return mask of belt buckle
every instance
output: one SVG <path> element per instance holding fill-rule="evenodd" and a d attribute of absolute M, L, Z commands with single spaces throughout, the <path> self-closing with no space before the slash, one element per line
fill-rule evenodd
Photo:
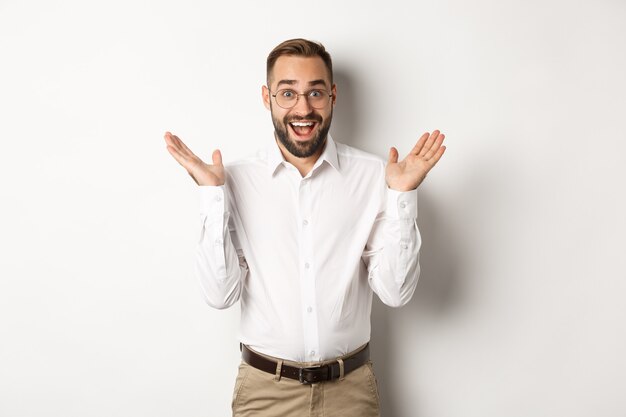
<path fill-rule="evenodd" d="M 310 367 L 299 368 L 299 372 L 298 377 L 299 382 L 304 385 L 308 385 L 313 384 L 313 381 L 308 381 L 310 380 L 305 379 L 303 373 L 306 372 L 315 372 L 315 371 L 320 369 L 321 365 L 318 366 Z"/>

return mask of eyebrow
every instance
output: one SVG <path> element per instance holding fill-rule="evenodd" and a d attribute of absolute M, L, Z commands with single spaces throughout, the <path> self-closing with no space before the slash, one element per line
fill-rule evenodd
<path fill-rule="evenodd" d="M 322 85 L 326 86 L 326 82 L 322 79 L 318 79 L 318 80 L 311 81 L 308 83 L 310 87 L 311 86 L 317 85 L 320 84 L 324 84 Z"/>
<path fill-rule="evenodd" d="M 280 80 L 277 85 L 277 87 L 279 87 L 283 84 L 290 85 L 294 85 L 298 83 L 298 81 L 297 80 L 293 80 L 283 79 L 285 80 Z M 318 80 L 309 81 L 307 85 L 312 86 L 321 84 L 325 86 L 326 86 L 326 84 L 325 80 L 321 79 L 316 79 Z"/>

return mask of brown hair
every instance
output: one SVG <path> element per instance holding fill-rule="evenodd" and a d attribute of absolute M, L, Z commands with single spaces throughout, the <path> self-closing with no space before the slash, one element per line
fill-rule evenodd
<path fill-rule="evenodd" d="M 269 87 L 269 77 L 277 59 L 281 56 L 295 56 L 310 57 L 319 56 L 324 62 L 329 72 L 331 85 L 333 82 L 332 62 L 330 54 L 326 51 L 323 45 L 319 42 L 315 42 L 300 38 L 286 40 L 274 48 L 267 57 L 267 68 L 266 73 L 268 85 Z"/>

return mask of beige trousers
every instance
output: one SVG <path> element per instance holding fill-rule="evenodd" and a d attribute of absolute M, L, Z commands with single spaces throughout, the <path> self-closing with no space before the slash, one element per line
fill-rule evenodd
<path fill-rule="evenodd" d="M 232 403 L 233 417 L 380 417 L 377 383 L 373 370 L 371 361 L 349 373 L 342 379 L 308 385 L 304 385 L 297 381 L 286 377 L 279 378 L 275 375 L 254 368 L 242 361 L 239 368 L 234 390 Z M 284 363 L 293 366 L 310 366 L 314 364 L 284 361 Z"/>

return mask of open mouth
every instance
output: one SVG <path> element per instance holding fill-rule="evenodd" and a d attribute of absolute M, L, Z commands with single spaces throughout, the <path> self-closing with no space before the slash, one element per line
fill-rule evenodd
<path fill-rule="evenodd" d="M 305 140 L 309 139 L 318 123 L 314 121 L 294 121 L 289 123 L 289 125 L 297 138 L 300 139 Z"/>

